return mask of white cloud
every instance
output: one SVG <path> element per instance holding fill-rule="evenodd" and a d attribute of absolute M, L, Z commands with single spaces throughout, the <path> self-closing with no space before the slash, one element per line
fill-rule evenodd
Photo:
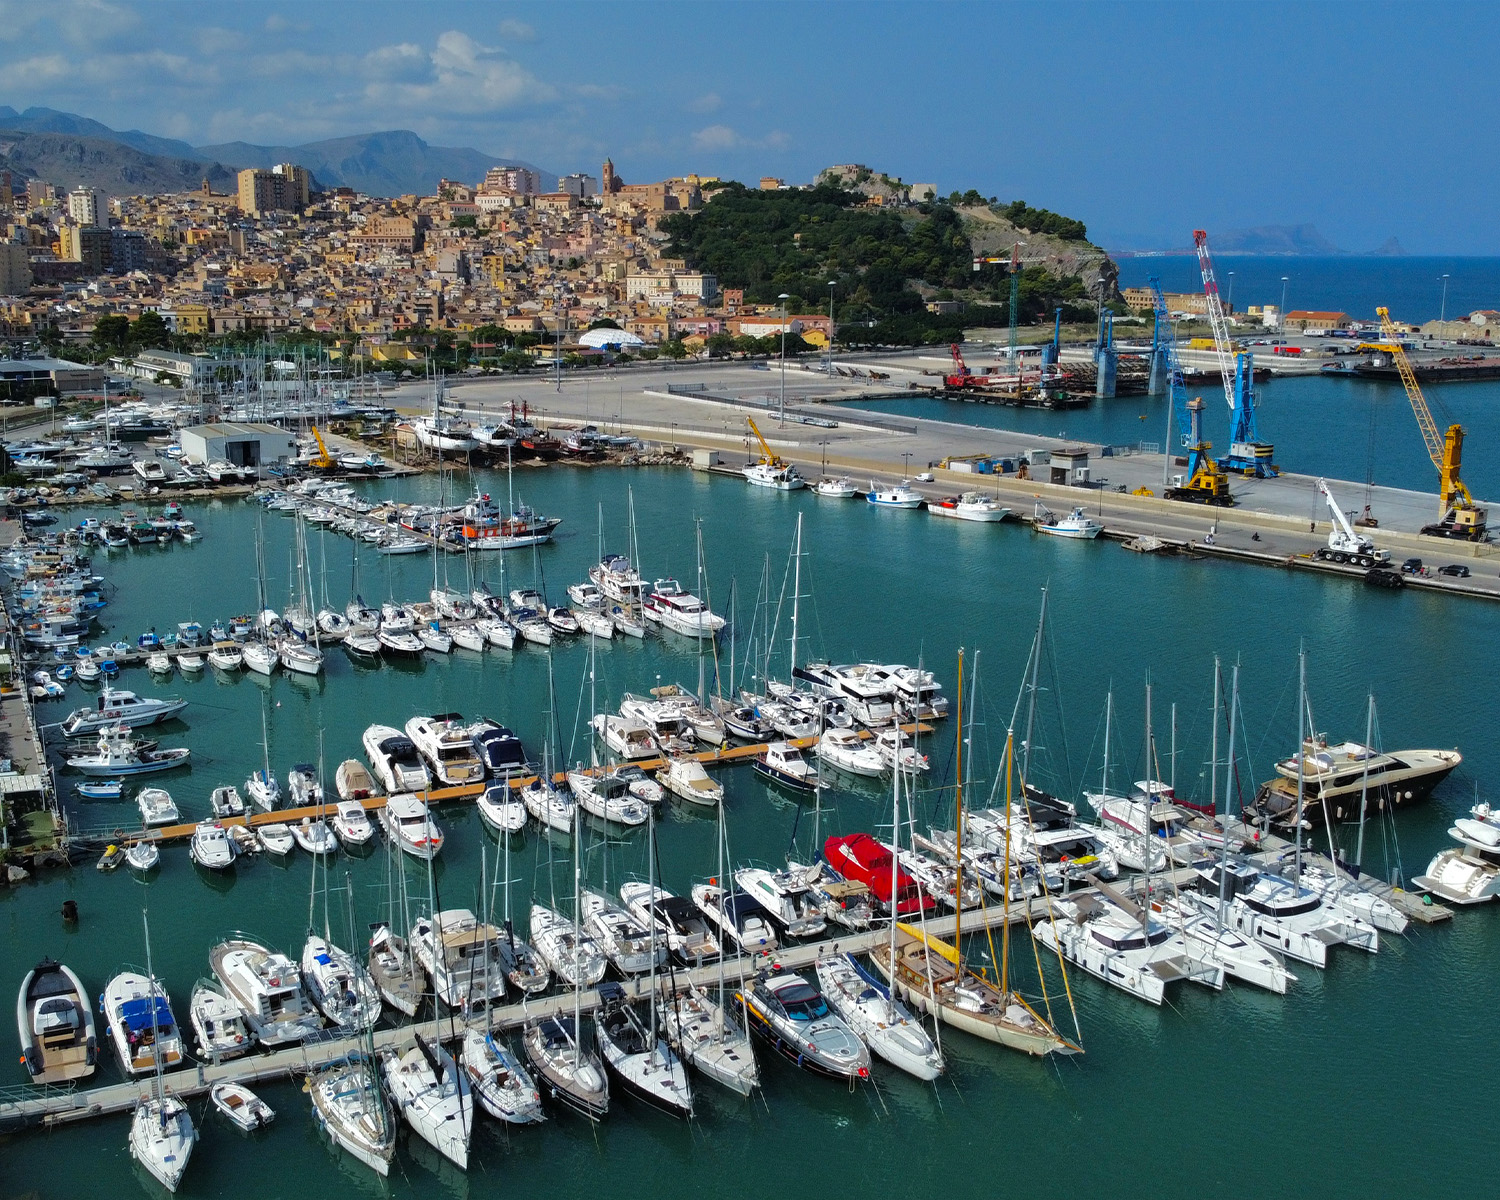
<path fill-rule="evenodd" d="M 709 92 L 689 102 L 687 106 L 688 110 L 695 113 L 708 114 L 717 111 L 723 104 L 722 98 L 718 94 Z"/>
<path fill-rule="evenodd" d="M 74 71 L 74 65 L 64 56 L 54 54 L 33 57 L 9 64 L 5 72 L 6 83 L 10 88 L 19 90 L 42 87 L 68 79 Z"/>
<path fill-rule="evenodd" d="M 140 24 L 140 15 L 132 9 L 102 0 L 69 0 L 56 14 L 57 26 L 63 37 L 74 44 L 91 45 L 117 38 L 135 29 Z"/>
<path fill-rule="evenodd" d="M 516 42 L 532 42 L 536 40 L 536 32 L 533 26 L 523 21 L 512 19 L 501 20 L 497 30 L 503 38 Z"/>
<path fill-rule="evenodd" d="M 736 131 L 726 125 L 716 124 L 708 126 L 693 133 L 691 139 L 694 148 L 701 151 L 724 150 L 733 148 L 741 144 L 742 139 Z"/>
<path fill-rule="evenodd" d="M 421 71 L 410 47 L 402 45 L 397 61 L 407 72 L 407 79 L 392 86 L 388 73 L 383 71 L 367 85 L 366 96 L 372 103 L 387 106 L 393 98 L 402 109 L 421 108 L 433 114 L 476 115 L 553 101 L 557 91 L 496 49 L 482 45 L 465 33 L 450 30 L 441 34 Z"/>
<path fill-rule="evenodd" d="M 700 151 L 720 151 L 743 148 L 752 149 L 784 149 L 790 142 L 789 135 L 782 131 L 774 130 L 758 138 L 745 137 L 729 126 L 722 124 L 714 124 L 694 132 L 690 139 L 694 149 Z"/>
<path fill-rule="evenodd" d="M 207 56 L 243 49 L 249 40 L 240 31 L 210 26 L 193 31 L 191 36 L 200 53 Z"/>

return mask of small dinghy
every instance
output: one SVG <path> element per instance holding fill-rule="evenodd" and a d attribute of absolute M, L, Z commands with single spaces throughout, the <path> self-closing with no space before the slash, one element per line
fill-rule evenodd
<path fill-rule="evenodd" d="M 338 847 L 338 841 L 326 821 L 303 818 L 300 822 L 289 827 L 292 836 L 300 847 L 309 854 L 320 855 L 335 853 Z"/>
<path fill-rule="evenodd" d="M 82 799 L 106 801 L 122 799 L 122 780 L 116 779 L 96 782 L 88 782 L 76 784 L 75 791 Z"/>
<path fill-rule="evenodd" d="M 247 810 L 244 801 L 235 785 L 229 785 L 213 789 L 211 796 L 211 806 L 214 816 L 221 819 L 229 817 L 243 816 Z"/>
<path fill-rule="evenodd" d="M 235 1126 L 245 1132 L 252 1132 L 269 1124 L 274 1120 L 275 1114 L 271 1107 L 248 1088 L 236 1083 L 221 1083 L 210 1088 L 210 1098 L 214 1107 Z"/>

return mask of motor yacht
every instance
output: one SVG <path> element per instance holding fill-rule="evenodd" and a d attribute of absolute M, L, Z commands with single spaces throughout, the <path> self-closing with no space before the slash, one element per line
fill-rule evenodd
<path fill-rule="evenodd" d="M 435 995 L 451 1009 L 480 1007 L 499 1002 L 506 994 L 506 978 L 501 966 L 501 948 L 508 935 L 491 924 L 479 921 L 470 909 L 453 909 L 438 912 L 435 919 L 420 915 L 414 923 L 407 943 L 410 951 L 431 979 Z"/>
<path fill-rule="evenodd" d="M 194 1033 L 199 1057 L 215 1064 L 248 1053 L 253 1047 L 254 1041 L 239 1006 L 225 994 L 221 986 L 209 980 L 199 980 L 190 995 L 190 1023 Z"/>
<path fill-rule="evenodd" d="M 60 725 L 60 735 L 69 739 L 91 736 L 112 728 L 138 728 L 163 722 L 177 715 L 187 706 L 187 700 L 175 697 L 163 699 L 139 696 L 133 692 L 105 686 L 92 708 L 81 708 L 69 715 Z"/>
<path fill-rule="evenodd" d="M 209 959 L 213 974 L 228 996 L 238 1005 L 252 1034 L 263 1045 L 271 1047 L 298 1043 L 317 1033 L 323 1022 L 305 996 L 300 972 L 296 964 L 285 955 L 244 937 L 231 937 L 211 948 Z"/>
<path fill-rule="evenodd" d="M 752 955 L 774 951 L 779 945 L 776 929 L 767 910 L 753 897 L 745 892 L 723 888 L 712 882 L 692 885 L 690 895 L 695 906 L 719 931 L 721 943 L 737 945 L 744 952 Z"/>
<path fill-rule="evenodd" d="M 158 788 L 143 788 L 135 799 L 144 824 L 147 828 L 178 824 L 180 814 L 176 804 L 166 790 Z"/>
<path fill-rule="evenodd" d="M 816 767 L 807 761 L 800 750 L 789 742 L 779 741 L 768 744 L 765 751 L 754 758 L 752 764 L 755 770 L 773 782 L 794 791 L 811 793 L 819 785 L 820 780 Z"/>
<path fill-rule="evenodd" d="M 399 793 L 391 796 L 379 811 L 379 820 L 388 837 L 405 853 L 422 860 L 431 860 L 441 851 L 444 837 L 431 815 L 428 805 L 417 796 L 407 793 Z"/>
<path fill-rule="evenodd" d="M 845 729 L 831 729 L 823 732 L 816 745 L 815 752 L 820 762 L 853 775 L 865 777 L 877 777 L 884 773 L 886 765 L 879 753 L 853 730 Z"/>
<path fill-rule="evenodd" d="M 664 939 L 671 954 L 684 966 L 696 967 L 720 957 L 720 944 L 704 918 L 687 898 L 674 895 L 644 881 L 633 881 L 623 884 L 618 894 L 626 909 L 649 929 L 654 924 L 659 939 Z"/>
<path fill-rule="evenodd" d="M 819 989 L 800 975 L 774 970 L 757 974 L 738 991 L 735 999 L 745 1006 L 751 1030 L 766 1040 L 777 1052 L 804 1070 L 845 1081 L 867 1081 L 870 1077 L 870 1053 L 855 1032 L 833 1012 Z"/>
<path fill-rule="evenodd" d="M 813 895 L 811 889 L 803 876 L 790 870 L 777 871 L 756 867 L 746 867 L 734 871 L 735 883 L 762 906 L 785 934 L 792 937 L 816 937 L 824 931 L 826 923 L 821 901 Z"/>
<path fill-rule="evenodd" d="M 392 727 L 378 724 L 369 726 L 363 733 L 362 742 L 367 758 L 377 781 L 389 794 L 424 792 L 432 786 L 431 777 L 413 740 L 401 731 Z"/>
<path fill-rule="evenodd" d="M 155 1072 L 159 1063 L 161 1070 L 169 1070 L 183 1063 L 183 1046 L 181 1034 L 164 988 L 156 981 L 136 972 L 124 971 L 107 981 L 100 1003 L 101 1012 L 123 1068 L 128 1076 L 138 1076 Z"/>
<path fill-rule="evenodd" d="M 1459 751 L 1434 749 L 1385 752 L 1351 741 L 1331 745 L 1324 735 L 1306 738 L 1301 753 L 1276 762 L 1276 779 L 1261 785 L 1248 809 L 1249 819 L 1281 829 L 1293 829 L 1298 818 L 1299 774 L 1302 788 L 1301 820 L 1309 824 L 1322 824 L 1325 814 L 1336 822 L 1358 819 L 1362 795 L 1369 814 L 1420 803 L 1464 761 Z"/>
<path fill-rule="evenodd" d="M 1035 923 L 1032 933 L 1037 940 L 1057 952 L 1070 963 L 1119 989 L 1157 1006 L 1165 1002 L 1168 986 L 1184 981 L 1198 982 L 1219 991 L 1223 986 L 1224 966 L 1211 958 L 1203 948 L 1193 948 L 1166 924 L 1133 906 L 1129 910 L 1107 896 L 1087 893 L 1076 897 L 1052 900 L 1053 919 Z"/>
<path fill-rule="evenodd" d="M 418 716 L 407 720 L 405 733 L 430 766 L 435 785 L 447 787 L 458 787 L 481 781 L 485 778 L 485 769 L 475 750 L 471 729 L 456 712 L 432 716 Z"/>
<path fill-rule="evenodd" d="M 701 639 L 714 637 L 725 626 L 725 619 L 714 613 L 697 597 L 685 591 L 675 579 L 657 579 L 643 601 L 643 614 L 646 620 L 682 635 Z"/>
<path fill-rule="evenodd" d="M 602 740 L 611 753 L 625 760 L 647 759 L 659 755 L 660 749 L 647 724 L 635 717 L 610 714 L 596 714 L 591 721 L 591 726 L 596 736 Z"/>
<path fill-rule="evenodd" d="M 238 852 L 237 844 L 231 839 L 225 826 L 219 820 L 200 822 L 195 828 L 190 840 L 189 853 L 191 860 L 197 865 L 207 870 L 222 871 L 233 865 Z"/>

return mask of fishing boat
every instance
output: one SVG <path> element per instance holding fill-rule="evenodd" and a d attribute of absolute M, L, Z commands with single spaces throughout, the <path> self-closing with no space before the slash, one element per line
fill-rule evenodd
<path fill-rule="evenodd" d="M 287 956 L 240 935 L 221 941 L 210 950 L 209 960 L 213 974 L 228 996 L 238 1005 L 252 1034 L 262 1045 L 271 1047 L 298 1043 L 317 1033 L 323 1022 L 306 998 L 299 969 Z"/>
<path fill-rule="evenodd" d="M 765 751 L 754 758 L 751 763 L 756 771 L 772 782 L 795 792 L 812 793 L 820 783 L 816 767 L 807 761 L 799 748 L 786 741 L 777 741 L 767 744 Z"/>
<path fill-rule="evenodd" d="M 806 1071 L 844 1081 L 867 1081 L 870 1077 L 870 1053 L 855 1032 L 832 1011 L 818 988 L 799 975 L 775 968 L 758 973 L 735 994 L 747 1014 L 750 1029 L 769 1043 L 776 1052 Z"/>
<path fill-rule="evenodd" d="M 472 1028 L 465 1031 L 461 1053 L 461 1062 L 469 1080 L 471 1091 L 485 1112 L 501 1122 L 519 1125 L 541 1123 L 545 1117 L 538 1088 L 508 1046 L 497 1040 L 493 1034 Z"/>
<path fill-rule="evenodd" d="M 122 796 L 123 781 L 117 779 L 94 783 L 82 783 L 76 784 L 74 790 L 83 799 L 100 801 L 119 800 Z"/>
<path fill-rule="evenodd" d="M 431 860 L 441 851 L 444 837 L 431 815 L 428 805 L 417 796 L 408 794 L 391 795 L 379 812 L 380 823 L 394 843 L 404 852 L 420 859 Z"/>
<path fill-rule="evenodd" d="M 1086 540 L 1097 538 L 1104 528 L 1102 524 L 1087 515 L 1081 507 L 1074 507 L 1067 516 L 1059 517 L 1044 506 L 1040 500 L 1036 504 L 1032 519 L 1033 529 L 1040 533 L 1066 538 Z"/>
<path fill-rule="evenodd" d="M 911 486 L 911 481 L 904 479 L 898 483 L 882 489 L 873 479 L 865 498 L 869 504 L 879 507 L 895 509 L 916 509 L 923 505 L 925 497 Z"/>
<path fill-rule="evenodd" d="M 180 1032 L 165 992 L 155 980 L 139 973 L 125 971 L 109 980 L 100 1001 L 100 1009 L 125 1072 L 131 1077 L 177 1066 L 183 1062 L 183 1047 Z"/>
<path fill-rule="evenodd" d="M 230 837 L 224 825 L 217 820 L 200 822 L 195 828 L 190 840 L 189 853 L 191 860 L 197 865 L 207 870 L 216 871 L 226 870 L 233 865 L 238 852 L 236 844 Z"/>
<path fill-rule="evenodd" d="M 211 981 L 199 980 L 191 993 L 189 1013 L 199 1057 L 215 1064 L 248 1053 L 255 1043 L 238 1005 L 226 995 L 219 985 Z"/>
<path fill-rule="evenodd" d="M 90 776 L 133 776 L 159 772 L 186 766 L 191 754 L 189 748 L 152 749 L 132 739 L 128 728 L 112 727 L 100 731 L 95 753 L 65 758 L 67 767 Z"/>
<path fill-rule="evenodd" d="M 243 1132 L 253 1132 L 274 1122 L 274 1110 L 246 1086 L 236 1083 L 229 1082 L 217 1084 L 210 1088 L 209 1096 L 214 1108 L 232 1124 Z"/>
<path fill-rule="evenodd" d="M 921 1025 L 893 994 L 891 988 L 874 977 L 861 966 L 852 954 L 838 955 L 825 954 L 816 961 L 815 968 L 820 990 L 831 1008 L 869 1047 L 872 1052 L 899 1069 L 919 1079 L 931 1081 L 942 1074 L 946 1066 L 941 1053 Z"/>
<path fill-rule="evenodd" d="M 388 1175 L 395 1151 L 396 1127 L 377 1074 L 367 1052 L 310 1074 L 308 1084 L 316 1122 L 332 1141 L 383 1177 Z"/>
<path fill-rule="evenodd" d="M 106 686 L 97 698 L 94 708 L 80 708 L 69 715 L 60 725 L 61 736 L 71 739 L 93 735 L 109 729 L 143 727 L 166 721 L 181 712 L 188 704 L 185 699 L 174 697 L 164 699 L 139 696 L 133 692 Z"/>
<path fill-rule="evenodd" d="M 401 793 L 424 792 L 432 786 L 431 777 L 412 739 L 401 731 L 392 727 L 378 724 L 367 727 L 362 736 L 362 742 L 369 762 L 377 781 L 392 796 Z"/>
<path fill-rule="evenodd" d="M 690 756 L 680 755 L 669 758 L 666 764 L 655 773 L 656 780 L 668 791 L 682 799 L 699 806 L 712 807 L 723 801 L 724 787 L 710 777 L 700 761 Z"/>
<path fill-rule="evenodd" d="M 747 482 L 756 486 L 785 491 L 801 489 L 807 485 L 796 465 L 776 458 L 772 461 L 764 461 L 747 465 L 742 469 L 742 473 Z"/>
<path fill-rule="evenodd" d="M 823 476 L 812 488 L 813 494 L 824 498 L 847 499 L 854 498 L 858 493 L 851 480 L 847 477 L 835 477 Z"/>
<path fill-rule="evenodd" d="M 1003 506 L 994 498 L 978 491 L 969 491 L 957 496 L 925 501 L 927 509 L 932 515 L 968 521 L 993 523 L 1003 521 L 1011 511 L 1008 507 Z"/>
<path fill-rule="evenodd" d="M 96 1068 L 98 1049 L 95 1022 L 81 982 L 69 967 L 46 957 L 23 978 L 17 1001 L 17 1023 L 23 1062 L 33 1084 L 63 1083 L 88 1077 Z"/>

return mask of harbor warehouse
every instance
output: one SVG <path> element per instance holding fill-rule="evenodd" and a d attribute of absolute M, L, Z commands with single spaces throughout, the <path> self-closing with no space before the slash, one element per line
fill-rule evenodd
<path fill-rule="evenodd" d="M 270 424 L 216 423 L 184 428 L 179 433 L 184 456 L 203 463 L 226 461 L 237 467 L 290 462 L 296 457 L 296 438 L 286 430 Z"/>

